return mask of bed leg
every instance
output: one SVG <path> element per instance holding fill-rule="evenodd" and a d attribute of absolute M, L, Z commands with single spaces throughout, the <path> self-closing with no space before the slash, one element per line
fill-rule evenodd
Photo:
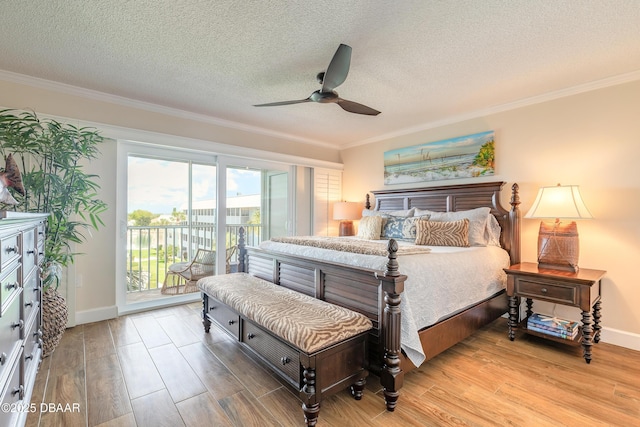
<path fill-rule="evenodd" d="M 401 350 L 401 294 L 404 289 L 404 282 L 407 278 L 398 272 L 397 254 L 398 246 L 394 239 L 390 239 L 388 246 L 388 263 L 384 276 L 380 278 L 384 295 L 385 306 L 383 316 L 383 331 L 384 353 L 383 366 L 380 377 L 387 410 L 394 411 L 399 397 L 399 391 L 403 384 L 404 373 L 401 368 L 400 354 Z"/>

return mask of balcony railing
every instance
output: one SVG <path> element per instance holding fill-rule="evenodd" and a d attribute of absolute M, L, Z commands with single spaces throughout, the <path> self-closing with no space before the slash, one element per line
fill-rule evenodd
<path fill-rule="evenodd" d="M 127 226 L 127 292 L 142 292 L 161 288 L 168 268 L 171 264 L 179 262 L 187 262 L 192 259 L 198 249 L 216 249 L 216 225 L 194 225 L 190 227 L 185 225 Z M 226 226 L 225 246 L 227 248 L 237 244 L 239 228 L 244 227 L 246 232 L 245 237 L 246 244 L 250 246 L 258 245 L 262 239 L 262 224 L 232 224 Z M 232 264 L 237 262 L 237 251 L 231 260 Z"/>

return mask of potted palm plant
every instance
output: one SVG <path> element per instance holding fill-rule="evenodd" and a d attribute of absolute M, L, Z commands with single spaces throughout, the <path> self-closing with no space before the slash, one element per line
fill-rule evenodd
<path fill-rule="evenodd" d="M 108 208 L 98 197 L 97 176 L 88 174 L 84 170 L 84 163 L 96 158 L 99 153 L 98 146 L 104 139 L 95 128 L 80 128 L 51 119 L 41 120 L 35 113 L 27 111 L 0 110 L 0 152 L 6 159 L 11 153 L 22 173 L 23 194 L 14 191 L 16 205 L 0 205 L 0 209 L 49 214 L 45 237 L 44 257 L 41 264 L 43 290 L 42 299 L 43 357 L 49 355 L 58 343 L 66 327 L 68 314 L 66 302 L 58 290 L 63 269 L 74 261 L 74 245 L 86 239 L 85 233 L 104 225 L 99 215 Z"/>

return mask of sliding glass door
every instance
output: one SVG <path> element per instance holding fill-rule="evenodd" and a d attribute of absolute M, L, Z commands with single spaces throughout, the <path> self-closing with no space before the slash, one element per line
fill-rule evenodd
<path fill-rule="evenodd" d="M 190 160 L 178 160 L 134 154 L 130 154 L 128 158 L 126 270 L 127 274 L 127 304 L 163 297 L 177 296 L 180 292 L 168 292 L 162 289 L 170 265 L 190 261 L 199 249 L 216 250 L 216 165 L 196 163 Z"/>
<path fill-rule="evenodd" d="M 250 246 L 256 246 L 262 241 L 273 236 L 280 236 L 290 234 L 289 225 L 290 206 L 289 199 L 289 174 L 287 170 L 270 169 L 245 166 L 237 166 L 238 161 L 234 159 L 234 164 L 226 167 L 226 196 L 224 202 L 226 206 L 225 224 L 226 240 L 226 249 L 233 251 L 236 244 L 240 226 L 245 229 L 245 243 Z M 237 253 L 234 253 L 232 261 L 237 260 Z"/>
<path fill-rule="evenodd" d="M 118 257 L 118 276 L 123 278 L 116 295 L 119 312 L 126 312 L 199 299 L 199 293 L 169 292 L 164 280 L 171 265 L 191 262 L 199 249 L 214 251 L 215 263 L 215 275 L 237 270 L 238 258 L 237 246 L 240 226 L 244 228 L 246 245 L 256 245 L 272 236 L 292 234 L 291 223 L 292 202 L 289 166 L 236 158 L 227 158 L 206 153 L 198 153 L 122 142 L 119 157 L 121 169 L 127 171 L 118 186 L 127 196 L 119 199 L 119 206 L 121 247 Z"/>

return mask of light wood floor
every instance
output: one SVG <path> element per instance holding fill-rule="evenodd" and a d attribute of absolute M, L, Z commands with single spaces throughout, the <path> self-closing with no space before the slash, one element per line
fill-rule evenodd
<path fill-rule="evenodd" d="M 26 426 L 129 426 L 148 427 L 169 426 L 291 426 L 304 424 L 300 403 L 293 393 L 242 352 L 236 343 L 213 326 L 209 335 L 203 332 L 200 317 L 200 304 L 189 304 L 76 327 L 68 330 L 53 355 L 43 361 L 31 402 L 78 405 L 79 412 L 37 412 L 29 415 Z M 506 338 L 506 319 L 500 319 L 421 367 L 407 374 L 397 410 L 393 413 L 385 412 L 377 377 L 370 376 L 363 400 L 355 402 L 346 391 L 323 401 L 318 426 L 433 426 L 456 425 L 491 426 L 551 426 L 640 425 L 640 353 L 603 343 L 594 346 L 593 362 L 588 366 L 582 359 L 580 349 L 519 335 L 513 343 Z"/>

